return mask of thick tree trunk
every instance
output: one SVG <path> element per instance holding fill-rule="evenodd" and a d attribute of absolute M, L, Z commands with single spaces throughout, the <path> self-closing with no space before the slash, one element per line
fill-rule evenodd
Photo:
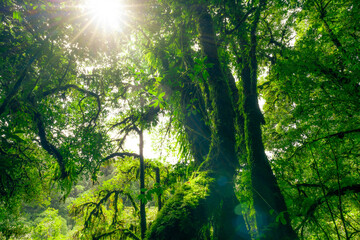
<path fill-rule="evenodd" d="M 244 133 L 245 125 L 245 121 L 243 113 L 243 111 L 241 111 L 243 103 L 242 103 L 239 92 L 238 88 L 237 88 L 235 79 L 231 72 L 229 68 L 227 68 L 227 76 L 231 93 L 235 113 L 236 125 L 236 132 L 238 136 L 236 150 L 240 163 L 246 163 L 247 157 L 247 152 L 245 138 L 245 131 Z"/>
<path fill-rule="evenodd" d="M 206 125 L 205 120 L 205 116 L 200 112 L 205 112 L 204 107 L 205 104 L 201 95 L 200 96 L 201 89 L 193 83 L 191 81 L 187 76 L 180 78 L 183 80 L 184 86 L 183 90 L 181 92 L 181 106 L 186 135 L 188 140 L 190 144 L 191 152 L 194 158 L 196 166 L 200 166 L 204 161 L 206 157 L 209 152 L 211 137 L 211 132 L 210 127 Z M 196 109 L 195 112 L 192 106 Z"/>
<path fill-rule="evenodd" d="M 214 208 L 219 208 L 219 214 L 215 221 L 218 225 L 218 229 L 216 238 L 220 240 L 224 239 L 250 239 L 243 217 L 235 215 L 235 208 L 238 203 L 234 191 L 234 175 L 240 164 L 235 152 L 235 114 L 230 91 L 226 76 L 222 71 L 218 55 L 217 48 L 211 15 L 208 12 L 206 7 L 199 5 L 196 9 L 201 48 L 204 55 L 207 59 L 209 77 L 208 81 L 215 119 L 214 120 L 214 131 L 212 135 L 212 142 L 211 150 L 209 154 L 208 167 L 211 171 L 211 175 L 215 180 L 215 185 L 212 191 L 213 204 L 219 204 Z"/>
<path fill-rule="evenodd" d="M 181 79 L 181 83 L 178 87 L 172 83 L 168 84 L 164 81 L 164 89 L 167 93 L 167 95 L 172 95 L 176 91 L 180 91 L 181 100 L 180 102 L 180 106 L 182 114 L 181 119 L 190 146 L 190 150 L 195 162 L 195 166 L 200 166 L 204 161 L 210 149 L 211 133 L 210 127 L 205 122 L 206 117 L 205 102 L 203 97 L 201 94 L 201 90 L 199 86 L 192 82 L 190 78 L 187 75 L 175 76 L 168 76 L 169 79 Z M 187 62 L 188 67 L 193 67 L 193 63 L 191 57 L 190 47 L 187 42 L 185 42 L 183 51 Z M 160 51 L 159 57 L 165 71 L 165 75 L 169 75 L 170 69 L 169 63 L 163 51 Z"/>
<path fill-rule="evenodd" d="M 209 231 L 205 231 L 211 221 L 213 228 L 213 238 L 219 240 L 250 239 L 242 214 L 235 214 L 235 208 L 239 203 L 234 192 L 234 175 L 239 164 L 235 151 L 235 131 L 234 122 L 235 118 L 231 95 L 226 77 L 222 71 L 218 56 L 212 20 L 210 15 L 205 7 L 198 7 L 195 12 L 200 34 L 201 47 L 210 67 L 207 70 L 210 76 L 207 80 L 210 91 L 211 109 L 214 113 L 211 117 L 213 122 L 211 128 L 206 124 L 207 114 L 206 110 L 202 113 L 205 108 L 205 102 L 200 87 L 185 74 L 174 78 L 182 80 L 181 85 L 176 87 L 172 84 L 166 87 L 169 92 L 179 90 L 181 94 L 181 100 L 180 104 L 184 118 L 183 122 L 196 164 L 203 170 L 207 172 L 206 179 L 211 178 L 215 180 L 207 182 L 208 196 L 200 199 L 196 206 L 190 204 L 178 202 L 178 197 L 183 195 L 180 189 L 165 205 L 148 233 L 148 239 L 208 239 Z M 189 42 L 182 36 L 184 42 L 182 50 L 187 67 L 192 68 L 191 53 Z M 165 72 L 171 74 L 168 60 L 160 53 L 160 58 Z M 186 229 L 182 227 L 189 218 L 193 223 Z M 198 112 L 188 108 L 189 104 L 194 105 Z M 187 214 L 182 216 L 183 209 L 187 209 Z M 176 216 L 169 221 L 168 216 Z M 189 192 L 184 194 L 193 194 Z M 183 196 L 182 199 L 187 199 Z"/>
<path fill-rule="evenodd" d="M 262 140 L 261 124 L 265 121 L 258 105 L 257 84 L 257 70 L 258 66 L 256 56 L 256 45 L 257 47 L 256 32 L 257 24 L 260 17 L 261 5 L 255 14 L 251 29 L 250 38 L 250 45 L 243 32 L 240 36 L 240 43 L 243 54 L 243 67 L 241 77 L 243 86 L 245 125 L 245 134 L 248 153 L 248 163 L 250 167 L 253 192 L 254 207 L 256 212 L 256 221 L 260 239 L 297 239 L 297 235 L 291 227 L 290 220 L 284 198 L 280 190 L 276 179 L 273 173 L 265 152 Z M 250 53 L 246 57 L 246 52 Z"/>
<path fill-rule="evenodd" d="M 210 90 L 210 97 L 212 100 L 214 115 L 215 117 L 213 125 L 214 125 L 213 141 L 217 149 L 221 155 L 221 161 L 213 161 L 212 164 L 214 164 L 213 169 L 217 169 L 234 174 L 239 164 L 238 160 L 235 153 L 235 138 L 234 115 L 234 111 L 228 84 L 227 80 L 222 71 L 220 62 L 218 57 L 217 48 L 213 26 L 212 19 L 206 8 L 200 5 L 197 9 L 201 48 L 205 57 L 207 57 L 206 63 L 209 64 L 207 70 L 209 74 L 208 82 Z"/>

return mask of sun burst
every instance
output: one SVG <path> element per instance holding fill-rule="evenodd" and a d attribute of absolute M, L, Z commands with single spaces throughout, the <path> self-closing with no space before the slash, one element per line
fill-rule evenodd
<path fill-rule="evenodd" d="M 124 19 L 124 14 L 123 7 L 121 3 L 121 0 L 89 0 L 86 7 L 89 11 L 89 13 L 93 16 L 93 20 L 103 28 L 106 30 L 120 30 L 121 28 L 121 24 Z"/>

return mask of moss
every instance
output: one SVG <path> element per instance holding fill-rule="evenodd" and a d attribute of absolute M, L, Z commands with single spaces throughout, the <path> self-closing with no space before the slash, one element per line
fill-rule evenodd
<path fill-rule="evenodd" d="M 209 194 L 208 185 L 212 180 L 204 175 L 195 178 L 184 184 L 175 194 L 171 199 L 169 199 L 163 208 L 159 213 L 156 219 L 147 233 L 147 239 L 162 240 L 204 239 L 202 231 L 208 227 L 208 218 L 205 209 L 206 198 Z"/>

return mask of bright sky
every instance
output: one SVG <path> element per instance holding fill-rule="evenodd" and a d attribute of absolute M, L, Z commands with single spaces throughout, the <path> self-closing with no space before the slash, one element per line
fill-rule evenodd
<path fill-rule="evenodd" d="M 121 31 L 121 26 L 125 19 L 125 15 L 124 6 L 121 4 L 122 0 L 86 0 L 85 7 L 93 17 L 93 21 L 101 28 L 105 30 L 116 31 Z"/>
<path fill-rule="evenodd" d="M 155 129 L 152 133 L 148 131 L 144 131 L 143 135 L 144 137 L 144 158 L 149 159 L 157 159 L 161 157 L 163 161 L 173 164 L 177 163 L 179 158 L 176 156 L 176 152 L 167 152 L 165 144 L 168 142 L 161 142 L 164 136 L 160 137 L 155 133 L 160 126 L 167 123 L 168 118 L 160 117 L 160 121 Z M 137 134 L 133 134 L 130 136 L 128 136 L 124 145 L 124 149 L 129 150 L 135 153 L 139 153 L 139 138 Z M 158 146 L 164 143 L 164 145 L 161 150 Z M 175 146 L 175 139 L 172 139 L 173 142 Z M 165 136 L 168 138 L 170 136 Z"/>
<path fill-rule="evenodd" d="M 151 159 L 160 157 L 160 153 L 153 150 L 151 139 L 151 136 L 148 131 L 144 131 L 144 156 L 145 158 L 149 158 Z M 126 149 L 136 153 L 139 153 L 139 138 L 136 134 L 132 134 L 134 135 L 128 136 L 124 146 L 125 150 Z"/>

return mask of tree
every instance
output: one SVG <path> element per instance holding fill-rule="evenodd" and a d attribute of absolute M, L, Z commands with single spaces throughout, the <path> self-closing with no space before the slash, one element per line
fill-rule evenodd
<path fill-rule="evenodd" d="M 182 7 L 195 22 L 198 29 L 200 48 L 205 61 L 204 76 L 198 77 L 202 80 L 194 79 L 194 73 L 183 72 L 181 77 L 174 77 L 193 86 L 194 91 L 199 88 L 203 95 L 188 94 L 187 98 L 199 105 L 206 102 L 205 97 L 209 104 L 206 106 L 202 105 L 198 109 L 205 109 L 200 116 L 200 123 L 208 118 L 211 123 L 206 127 L 199 127 L 207 124 L 199 124 L 195 130 L 201 129 L 206 139 L 211 139 L 207 148 L 196 148 L 200 149 L 209 149 L 206 160 L 201 158 L 197 162 L 201 163 L 202 170 L 210 171 L 209 175 L 217 183 L 222 179 L 226 179 L 223 188 L 219 191 L 218 186 L 212 185 L 209 196 L 205 201 L 213 201 L 218 208 L 219 213 L 209 212 L 207 217 L 214 217 L 219 233 L 214 229 L 216 238 L 230 239 L 235 237 L 234 227 L 228 228 L 236 216 L 232 215 L 236 205 L 233 195 L 233 177 L 239 165 L 239 160 L 235 151 L 235 129 L 238 128 L 238 138 L 245 142 L 248 150 L 249 162 L 251 169 L 255 208 L 258 214 L 257 219 L 258 227 L 263 237 L 272 238 L 296 238 L 296 234 L 292 229 L 284 200 L 271 169 L 262 146 L 260 125 L 262 117 L 257 104 L 256 84 L 257 76 L 256 47 L 256 30 L 262 8 L 265 1 L 253 6 L 241 19 L 245 19 L 250 13 L 256 11 L 251 23 L 251 33 L 245 33 L 245 25 L 239 33 L 240 36 L 236 39 L 241 47 L 243 66 L 239 67 L 243 84 L 244 112 L 234 107 L 243 104 L 233 100 L 240 100 L 239 93 L 226 61 L 221 63 L 218 52 L 212 19 L 208 7 L 204 4 L 194 2 L 188 6 L 172 3 L 177 7 Z M 177 61 L 190 72 L 194 66 L 190 47 L 192 43 L 186 30 L 180 31 L 179 42 L 182 60 Z M 173 74 L 164 53 L 160 53 L 159 58 L 166 75 Z M 246 233 L 244 222 L 238 224 L 243 227 L 243 238 L 249 238 Z M 195 131 L 189 123 L 185 128 Z M 240 145 L 240 152 L 244 152 L 244 144 Z M 193 146 L 200 145 L 190 138 Z M 165 238 L 158 234 L 152 238 Z M 180 92 L 189 90 L 180 87 Z M 172 40 L 178 36 L 175 31 Z M 284 218 L 281 223 L 275 219 Z M 275 211 L 276 215 L 271 215 L 271 210 Z M 179 13 L 175 11 L 174 16 L 178 17 Z M 182 66 L 175 65 L 180 71 Z M 215 208 L 208 204 L 209 209 Z M 234 121 L 237 115 L 238 122 Z M 182 27 L 186 28 L 184 21 Z M 248 36 L 252 42 L 247 41 Z M 213 214 L 219 214 L 216 218 Z M 183 109 L 189 107 L 184 105 Z M 207 115 L 211 111 L 211 116 Z M 188 137 L 192 134 L 187 133 Z M 227 206 L 222 208 L 218 206 Z"/>
<path fill-rule="evenodd" d="M 76 24 L 81 26 L 82 22 L 73 23 L 72 27 L 68 27 L 69 19 L 73 19 L 74 12 L 64 9 L 64 4 L 39 1 L 26 2 L 10 1 L 1 1 L 2 18 L 1 33 L 1 83 L 0 119 L 1 143 L 0 154 L 1 158 L 0 173 L 0 204 L 9 214 L 16 216 L 23 203 L 34 201 L 40 204 L 45 203 L 51 186 L 55 186 L 66 196 L 69 192 L 73 183 L 77 181 L 80 174 L 84 173 L 95 178 L 98 162 L 109 149 L 110 144 L 99 119 L 106 117 L 102 104 L 104 97 L 100 85 L 94 86 L 94 77 L 81 78 L 77 60 L 83 59 L 94 51 L 83 45 L 82 52 L 78 52 L 79 42 L 74 44 Z M 67 45 L 72 39 L 73 44 Z"/>
<path fill-rule="evenodd" d="M 0 38 L 2 58 L 0 77 L 0 130 L 2 135 L 0 150 L 0 204 L 5 209 L 1 216 L 18 216 L 23 203 L 33 201 L 44 203 L 51 184 L 56 185 L 65 198 L 80 179 L 96 180 L 105 164 L 122 164 L 116 174 L 76 200 L 72 211 L 76 215 L 78 235 L 97 239 L 114 237 L 140 239 L 255 239 L 340 238 L 350 239 L 357 236 L 360 226 L 354 215 L 358 217 L 358 173 L 350 170 L 358 168 L 358 102 L 359 98 L 358 25 L 359 4 L 354 1 L 288 1 L 266 0 L 246 1 L 152 0 L 124 1 L 123 6 L 128 18 L 121 34 L 102 31 L 85 6 L 76 9 L 72 2 L 44 2 L 39 0 L 31 3 L 18 1 L 2 1 L 3 13 Z M 178 142 L 180 163 L 172 171 L 160 164 L 152 165 L 143 152 L 144 132 L 157 125 L 159 114 L 167 115 L 169 120 L 165 135 L 174 132 Z M 139 136 L 139 154 L 124 149 L 124 142 L 133 132 Z M 144 215 L 154 192 L 158 198 L 159 215 L 155 219 Z M 2 219 L 1 226 L 8 237 L 21 234 Z M 258 103 L 259 95 L 266 100 L 262 113 Z M 171 181 L 166 172 L 183 176 Z M 168 193 L 159 182 L 171 182 Z M 139 169 L 139 183 L 135 183 L 135 169 Z M 131 215 L 126 198 L 132 203 Z M 269 161 L 264 149 L 271 152 Z"/>
<path fill-rule="evenodd" d="M 49 208 L 45 211 L 44 211 L 39 219 L 36 219 L 37 224 L 32 234 L 32 238 L 35 239 L 65 239 L 65 236 L 67 231 L 66 220 L 64 219 L 60 216 L 58 216 L 58 211 L 54 209 L 50 208 Z"/>
<path fill-rule="evenodd" d="M 269 79 L 264 86 L 263 93 L 268 103 L 264 108 L 267 114 L 266 140 L 268 148 L 274 150 L 273 165 L 292 204 L 289 210 L 303 239 L 316 235 L 325 239 L 345 239 L 356 238 L 358 222 L 348 217 L 358 211 L 350 199 L 358 194 L 356 184 L 358 176 L 348 169 L 356 167 L 357 154 L 353 144 L 358 141 L 357 131 L 358 123 L 356 115 L 358 103 L 358 63 L 356 59 L 359 53 L 353 47 L 358 45 L 356 38 L 359 29 L 353 25 L 359 10 L 358 3 L 350 1 L 339 2 L 311 1 L 305 1 L 302 7 L 302 11 L 298 13 L 298 22 L 295 27 L 297 34 L 294 46 L 286 46 L 281 55 L 277 55 L 277 60 L 270 72 Z"/>

